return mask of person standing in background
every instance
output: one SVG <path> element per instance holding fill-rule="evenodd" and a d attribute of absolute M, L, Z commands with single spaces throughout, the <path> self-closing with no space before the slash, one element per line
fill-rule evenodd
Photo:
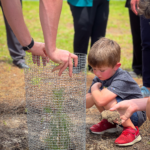
<path fill-rule="evenodd" d="M 71 10 L 73 18 L 74 24 L 74 40 L 73 45 L 74 53 L 82 53 L 87 54 L 88 48 L 89 39 L 91 36 L 91 47 L 100 37 L 104 37 L 106 32 L 107 23 L 109 12 L 109 1 L 107 0 L 67 0 Z M 90 66 L 89 65 L 89 70 L 93 69 Z"/>
<path fill-rule="evenodd" d="M 17 39 L 8 23 L 4 14 L 3 9 L 3 7 L 2 10 L 4 18 L 5 25 L 6 29 L 7 37 L 7 42 L 8 48 L 10 55 L 13 60 L 13 64 L 18 67 L 21 68 L 29 68 L 25 63 L 24 56 L 25 58 L 25 51 L 23 50 L 21 45 Z M 20 0 L 20 1 L 22 5 L 22 0 Z M 0 6 L 2 7 L 1 4 L 0 2 Z"/>
<path fill-rule="evenodd" d="M 143 15 L 141 16 L 140 17 L 141 32 L 142 48 L 142 72 L 143 84 L 143 88 L 142 86 L 141 90 L 143 97 L 149 97 L 150 95 L 150 65 L 149 67 L 150 63 L 150 57 L 149 59 L 150 55 L 150 19 L 146 19 Z M 141 1 L 137 0 L 131 0 L 131 8 L 133 12 L 137 15 L 138 15 L 137 8 L 140 9 L 141 9 L 140 3 L 141 5 L 141 3 L 145 3 L 147 5 L 143 6 L 145 7 L 145 12 L 148 11 L 149 11 L 150 5 L 149 7 L 149 2 L 144 0 Z"/>
<path fill-rule="evenodd" d="M 131 29 L 132 36 L 133 46 L 133 56 L 132 67 L 133 71 L 129 72 L 132 77 L 142 76 L 142 53 L 141 38 L 140 22 L 140 16 L 134 14 L 132 10 L 131 11 L 130 2 L 132 0 L 126 0 L 125 8 L 126 7 L 127 7 L 129 12 L 130 25 Z"/>

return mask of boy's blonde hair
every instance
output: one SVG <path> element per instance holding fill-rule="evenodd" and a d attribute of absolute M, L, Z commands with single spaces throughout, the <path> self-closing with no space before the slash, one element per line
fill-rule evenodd
<path fill-rule="evenodd" d="M 150 0 L 140 0 L 138 5 L 138 9 L 137 10 L 139 15 L 143 15 L 145 18 L 150 19 Z"/>
<path fill-rule="evenodd" d="M 95 42 L 90 51 L 88 57 L 88 62 L 90 66 L 95 67 L 114 67 L 119 61 L 120 63 L 120 58 L 121 52 L 120 47 L 115 41 L 105 38 L 101 38 L 96 42 Z"/>

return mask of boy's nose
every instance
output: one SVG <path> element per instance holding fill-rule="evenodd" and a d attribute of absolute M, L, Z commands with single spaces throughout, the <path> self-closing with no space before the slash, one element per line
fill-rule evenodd
<path fill-rule="evenodd" d="M 100 71 L 96 71 L 96 76 L 100 77 L 101 75 Z"/>

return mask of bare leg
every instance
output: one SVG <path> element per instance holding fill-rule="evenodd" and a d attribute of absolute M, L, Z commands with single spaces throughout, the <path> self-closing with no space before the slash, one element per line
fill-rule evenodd
<path fill-rule="evenodd" d="M 150 121 L 150 97 L 149 97 L 147 102 L 146 111 L 147 116 L 149 119 Z"/>
<path fill-rule="evenodd" d="M 91 108 L 94 104 L 100 112 L 104 111 L 105 109 L 102 107 L 98 107 L 96 106 L 92 96 L 90 93 L 86 94 L 86 108 Z"/>
<path fill-rule="evenodd" d="M 96 104 L 94 102 L 92 96 L 89 92 L 87 95 L 86 93 L 86 108 L 90 108 L 94 105 Z"/>

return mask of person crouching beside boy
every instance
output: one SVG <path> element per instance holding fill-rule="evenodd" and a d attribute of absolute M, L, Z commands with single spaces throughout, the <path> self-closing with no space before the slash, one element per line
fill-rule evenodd
<path fill-rule="evenodd" d="M 127 71 L 121 69 L 120 67 L 121 65 L 120 60 L 121 52 L 120 47 L 115 41 L 105 38 L 101 38 L 93 45 L 89 53 L 88 58 L 88 62 L 89 64 L 92 68 L 95 75 L 91 86 L 87 94 L 86 95 L 86 108 L 91 108 L 94 104 L 101 113 L 104 110 L 108 110 L 113 106 L 118 103 L 124 100 L 127 100 L 135 98 L 142 98 L 142 96 L 140 88 Z M 123 127 L 123 131 L 119 137 L 115 140 L 115 144 L 119 146 L 128 146 L 140 141 L 141 139 L 138 126 L 139 127 L 140 127 L 146 119 L 146 113 L 143 111 L 138 111 L 133 114 L 130 119 L 129 119 L 121 125 Z M 108 120 L 103 119 L 102 121 L 97 124 L 93 125 L 90 129 L 90 132 L 96 134 L 112 133 L 117 132 L 117 124 L 112 124 L 107 121 Z"/>

